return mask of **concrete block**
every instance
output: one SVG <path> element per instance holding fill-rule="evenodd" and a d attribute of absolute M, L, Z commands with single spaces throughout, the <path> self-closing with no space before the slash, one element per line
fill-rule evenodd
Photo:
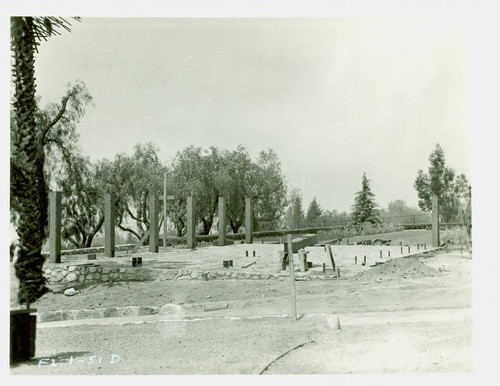
<path fill-rule="evenodd" d="M 228 307 L 228 302 L 211 302 L 213 303 L 208 303 L 204 305 L 204 310 L 205 312 L 221 310 L 229 308 Z"/>

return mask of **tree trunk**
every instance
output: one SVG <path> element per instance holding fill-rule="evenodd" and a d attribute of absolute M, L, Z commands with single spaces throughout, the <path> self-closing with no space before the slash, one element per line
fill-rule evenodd
<path fill-rule="evenodd" d="M 183 235 L 183 230 L 185 227 L 185 226 L 184 222 L 183 222 L 181 217 L 178 217 L 176 226 L 177 234 L 178 237 L 182 237 Z"/>
<path fill-rule="evenodd" d="M 12 47 L 14 60 L 13 71 L 13 79 L 15 86 L 13 105 L 19 139 L 12 162 L 16 163 L 15 171 L 19 175 L 13 180 L 15 186 L 11 186 L 12 192 L 18 201 L 19 219 L 17 225 L 19 249 L 17 261 L 15 265 L 16 275 L 20 281 L 20 289 L 24 288 L 26 292 L 20 290 L 18 296 L 21 304 L 28 298 L 29 302 L 33 302 L 48 292 L 42 268 L 45 259 L 41 254 L 47 220 L 47 203 L 46 188 L 43 173 L 43 163 L 44 159 L 40 157 L 35 115 L 36 111 L 34 64 L 35 38 L 33 32 L 33 21 L 30 17 L 23 20 L 14 18 L 13 22 L 18 23 L 18 27 L 12 39 Z"/>
<path fill-rule="evenodd" d="M 229 222 L 230 228 L 231 226 L 232 231 L 234 234 L 238 233 L 239 228 L 241 227 L 242 223 L 240 220 L 238 220 L 234 222 L 231 219 Z"/>
<path fill-rule="evenodd" d="M 203 217 L 201 218 L 203 226 L 202 232 L 199 234 L 203 235 L 207 235 L 209 234 L 213 224 L 213 216 L 211 216 L 207 219 L 206 219 Z"/>
<path fill-rule="evenodd" d="M 88 236 L 86 244 L 87 249 L 88 248 L 90 248 L 92 244 L 94 238 L 97 233 L 101 228 L 105 221 L 104 216 L 101 216 L 99 219 L 98 223 L 94 229 L 92 230 Z"/>

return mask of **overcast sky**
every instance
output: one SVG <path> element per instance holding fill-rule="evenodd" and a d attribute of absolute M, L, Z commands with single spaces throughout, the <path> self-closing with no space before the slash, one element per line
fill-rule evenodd
<path fill-rule="evenodd" d="M 275 19 L 84 18 L 73 26 L 72 32 L 51 38 L 42 44 L 36 62 L 37 91 L 43 104 L 60 100 L 66 84 L 81 78 L 94 98 L 95 107 L 89 107 L 78 128 L 82 151 L 92 159 L 113 158 L 119 152 L 131 153 L 136 143 L 154 142 L 159 146 L 161 159 L 168 163 L 177 152 L 190 145 L 234 149 L 242 143 L 255 158 L 259 151 L 270 148 L 277 153 L 290 186 L 301 189 L 305 210 L 315 195 L 322 208 L 349 212 L 356 192 L 360 190 L 362 173 L 366 172 L 379 205 L 384 208 L 390 200 L 403 199 L 411 206 L 417 206 L 417 197 L 413 184 L 419 168 L 427 170 L 429 155 L 437 142 L 443 147 L 448 165 L 470 177 L 468 94 L 469 51 L 467 30 L 460 24 L 440 19 L 394 18 Z"/>

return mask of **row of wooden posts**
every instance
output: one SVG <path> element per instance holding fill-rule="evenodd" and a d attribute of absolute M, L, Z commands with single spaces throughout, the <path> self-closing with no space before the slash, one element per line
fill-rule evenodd
<path fill-rule="evenodd" d="M 61 263 L 61 202 L 62 192 L 49 192 L 49 258 L 51 263 Z M 166 246 L 166 202 L 171 196 L 151 194 L 149 201 L 149 220 L 150 224 L 149 237 L 149 251 L 157 254 L 159 242 L 159 219 L 163 216 L 164 246 Z M 105 244 L 104 257 L 115 257 L 115 212 L 114 208 L 115 198 L 115 193 L 106 193 L 104 198 L 105 204 L 105 219 L 104 226 Z M 187 199 L 187 248 L 194 249 L 196 244 L 195 226 L 195 197 L 190 195 Z M 223 247 L 226 243 L 226 201 L 224 197 L 219 197 L 218 212 L 219 221 L 218 226 L 218 245 Z M 432 196 L 432 247 L 440 247 L 439 232 L 439 205 L 437 196 Z M 248 196 L 245 201 L 245 242 L 249 244 L 253 242 L 252 215 L 253 209 L 252 198 Z M 159 206 L 159 201 L 163 201 L 163 212 L 160 217 Z"/>
<path fill-rule="evenodd" d="M 61 263 L 61 202 L 62 192 L 56 191 L 49 193 L 49 257 L 51 263 Z M 149 219 L 150 227 L 149 231 L 141 242 L 149 235 L 149 252 L 158 253 L 160 222 L 163 217 L 164 246 L 166 246 L 166 208 L 165 203 L 170 197 L 165 195 L 161 196 L 151 194 L 149 200 Z M 104 197 L 105 209 L 104 234 L 105 240 L 104 257 L 115 257 L 115 193 L 106 193 Z M 186 225 L 187 231 L 186 235 L 187 243 L 187 248 L 194 249 L 196 244 L 196 238 L 195 231 L 196 227 L 195 212 L 195 197 L 190 195 L 187 199 L 187 221 Z M 226 245 L 226 228 L 227 224 L 226 211 L 226 201 L 224 197 L 219 197 L 218 212 L 219 221 L 218 224 L 218 245 L 222 246 Z M 253 242 L 253 233 L 252 222 L 253 206 L 251 197 L 247 197 L 245 201 L 245 242 L 249 244 Z M 159 206 L 159 201 L 163 201 L 164 211 L 160 215 Z"/>

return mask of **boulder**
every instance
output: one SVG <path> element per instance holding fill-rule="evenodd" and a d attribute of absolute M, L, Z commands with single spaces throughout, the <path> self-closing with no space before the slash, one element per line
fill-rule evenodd
<path fill-rule="evenodd" d="M 76 294 L 78 292 L 73 288 L 69 288 L 64 291 L 64 295 L 68 296 L 72 296 Z"/>
<path fill-rule="evenodd" d="M 66 280 L 69 282 L 76 281 L 77 279 L 77 275 L 75 273 L 71 273 L 66 276 Z"/>

